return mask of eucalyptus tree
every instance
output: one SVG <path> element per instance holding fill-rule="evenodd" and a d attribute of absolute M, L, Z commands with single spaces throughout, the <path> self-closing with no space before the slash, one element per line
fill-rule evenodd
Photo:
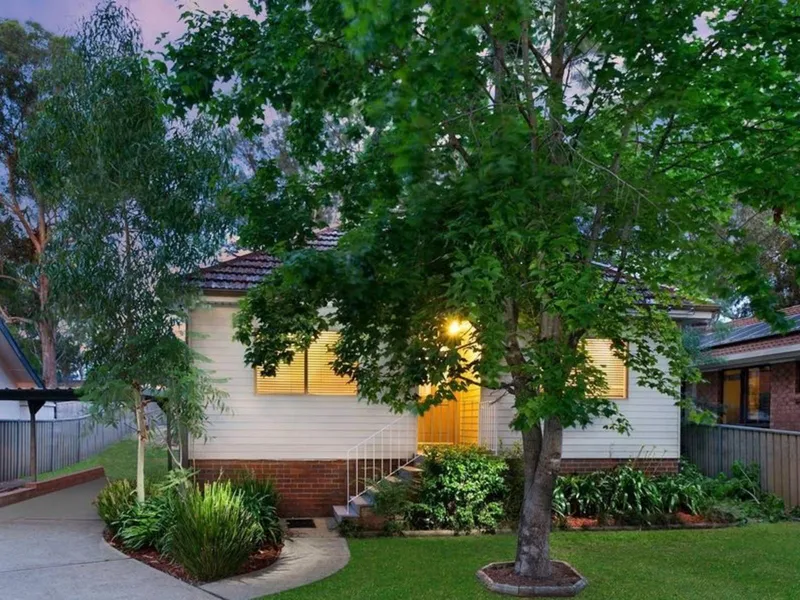
<path fill-rule="evenodd" d="M 138 439 L 137 489 L 139 500 L 144 500 L 144 450 L 149 434 L 145 408 L 153 398 L 168 397 L 160 403 L 194 434 L 202 433 L 206 404 L 220 404 L 223 396 L 209 376 L 197 367 L 197 357 L 176 333 L 195 294 L 189 276 L 200 264 L 212 258 L 225 240 L 227 223 L 217 202 L 230 174 L 229 142 L 203 120 L 180 124 L 166 119 L 157 83 L 159 76 L 143 54 L 139 29 L 129 12 L 110 2 L 101 4 L 80 27 L 74 41 L 74 51 L 55 66 L 60 79 L 42 108 L 38 128 L 50 141 L 50 152 L 37 156 L 35 184 L 45 192 L 60 193 L 65 217 L 54 239 L 59 253 L 51 268 L 59 290 L 59 301 L 86 330 L 85 356 L 89 371 L 81 392 L 99 419 L 117 423 L 120 413 L 133 410 L 136 416 Z"/>
<path fill-rule="evenodd" d="M 629 426 L 616 403 L 606 398 L 604 377 L 585 350 L 586 336 L 609 338 L 617 355 L 639 373 L 638 382 L 678 398 L 681 378 L 695 378 L 669 310 L 690 300 L 746 294 L 756 312 L 779 324 L 775 295 L 759 259 L 762 249 L 749 241 L 733 219 L 737 205 L 768 212 L 785 233 L 796 236 L 800 99 L 798 5 L 777 0 L 741 1 L 615 2 L 603 0 L 452 1 L 282 0 L 252 3 L 256 18 L 225 11 L 186 13 L 187 34 L 166 52 L 173 65 L 170 96 L 178 113 L 196 107 L 251 134 L 263 127 L 265 107 L 290 114 L 287 141 L 298 170 L 287 176 L 267 160 L 238 200 L 246 219 L 241 242 L 282 255 L 284 266 L 248 294 L 237 322 L 237 338 L 248 345 L 246 359 L 269 374 L 328 327 L 340 328 L 334 370 L 356 379 L 364 399 L 415 412 L 449 399 L 469 381 L 514 394 L 514 426 L 522 434 L 526 483 L 515 569 L 522 576 L 547 577 L 551 572 L 549 541 L 552 485 L 560 467 L 563 429 L 597 422 L 624 432 Z M 339 202 L 344 235 L 335 251 L 317 252 L 302 249 L 319 226 L 319 208 Z M 333 148 L 324 133 L 332 122 L 347 136 L 349 151 Z M 454 318 L 470 323 L 462 339 L 449 336 L 445 323 Z M 419 385 L 435 383 L 433 394 L 419 398 Z"/>
<path fill-rule="evenodd" d="M 74 355 L 75 346 L 66 335 L 59 341 L 59 315 L 53 301 L 50 282 L 46 267 L 50 251 L 51 234 L 57 228 L 59 218 L 58 199 L 46 195 L 32 183 L 26 159 L 28 154 L 46 149 L 29 142 L 30 132 L 34 124 L 42 98 L 47 95 L 49 72 L 54 60 L 69 48 L 69 40 L 52 34 L 35 22 L 21 23 L 15 20 L 0 20 L 0 317 L 21 333 L 20 337 L 35 355 L 41 367 L 43 383 L 48 387 L 56 387 L 59 370 L 59 356 Z M 71 360 L 61 360 L 66 371 L 72 370 Z"/>

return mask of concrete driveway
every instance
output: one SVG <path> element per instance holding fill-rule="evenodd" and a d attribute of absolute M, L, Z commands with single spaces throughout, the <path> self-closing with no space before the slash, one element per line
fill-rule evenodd
<path fill-rule="evenodd" d="M 103 525 L 91 503 L 105 481 L 98 480 L 0 509 L 0 598 L 11 600 L 208 600 L 220 597 L 175 579 L 126 556 L 107 545 L 102 538 Z"/>

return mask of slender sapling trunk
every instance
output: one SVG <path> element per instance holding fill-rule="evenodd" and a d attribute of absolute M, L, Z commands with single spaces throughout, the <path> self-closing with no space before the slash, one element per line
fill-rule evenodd
<path fill-rule="evenodd" d="M 138 441 L 137 450 L 137 466 L 136 485 L 137 499 L 140 503 L 145 501 L 145 474 L 144 470 L 145 458 L 145 449 L 148 436 L 147 424 L 144 407 L 145 407 L 143 398 L 140 391 L 137 390 L 137 398 L 135 407 L 135 411 L 137 427 L 137 437 Z"/>

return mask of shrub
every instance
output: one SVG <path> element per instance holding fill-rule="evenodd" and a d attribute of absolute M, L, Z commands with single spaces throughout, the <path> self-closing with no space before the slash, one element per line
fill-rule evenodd
<path fill-rule="evenodd" d="M 678 474 L 667 475 L 657 478 L 655 482 L 661 497 L 662 510 L 667 513 L 674 513 L 682 510 L 696 515 L 708 504 L 709 496 L 707 490 L 708 479 L 700 473 L 695 465 L 682 462 L 680 470 Z"/>
<path fill-rule="evenodd" d="M 170 530 L 170 540 L 168 550 L 172 557 L 183 566 L 192 577 L 202 581 L 214 580 L 235 574 L 258 545 L 263 532 L 256 519 L 246 507 L 240 491 L 235 490 L 231 482 L 217 482 L 205 485 L 202 491 L 198 488 L 190 488 L 175 505 L 174 522 Z"/>
<path fill-rule="evenodd" d="M 504 501 L 507 493 L 506 478 L 507 465 L 505 461 L 476 446 L 427 447 L 417 502 L 408 507 L 408 519 L 413 527 L 423 529 L 442 528 L 464 531 L 473 529 L 494 530 L 505 514 Z"/>
<path fill-rule="evenodd" d="M 256 479 L 251 472 L 232 482 L 233 489 L 241 494 L 243 505 L 255 518 L 261 531 L 258 540 L 259 544 L 268 543 L 274 545 L 279 545 L 283 542 L 284 532 L 277 514 L 277 507 L 280 497 L 273 481 Z"/>
<path fill-rule="evenodd" d="M 644 472 L 636 469 L 629 465 L 622 465 L 600 477 L 598 481 L 602 498 L 602 504 L 597 514 L 603 515 L 607 514 L 623 521 L 637 524 L 649 522 L 652 517 L 663 512 L 661 498 L 658 488 L 653 479 L 649 478 Z"/>
<path fill-rule="evenodd" d="M 524 495 L 524 464 L 522 456 L 522 449 L 520 443 L 515 443 L 509 450 L 505 451 L 502 455 L 506 463 L 505 485 L 507 490 L 505 495 L 504 506 L 505 520 L 511 523 L 517 523 L 520 517 Z M 554 508 L 556 499 L 554 495 Z"/>
<path fill-rule="evenodd" d="M 135 502 L 119 518 L 117 529 L 117 537 L 126 548 L 137 550 L 144 548 L 154 548 L 163 553 L 170 544 L 169 537 L 175 514 L 175 506 L 178 500 L 177 493 L 171 489 L 158 489 L 150 494 L 144 503 Z"/>
<path fill-rule="evenodd" d="M 100 492 L 94 502 L 97 508 L 98 514 L 112 534 L 116 534 L 121 517 L 136 503 L 136 496 L 135 485 L 130 480 L 124 479 L 109 482 Z"/>
<path fill-rule="evenodd" d="M 728 479 L 724 474 L 720 474 L 717 478 L 709 481 L 710 494 L 716 503 L 724 503 L 730 501 L 739 503 L 740 512 L 747 518 L 767 520 L 773 522 L 787 519 L 786 507 L 783 500 L 775 495 L 762 490 L 760 484 L 760 467 L 756 463 L 745 465 L 737 460 L 732 466 L 732 475 Z"/>

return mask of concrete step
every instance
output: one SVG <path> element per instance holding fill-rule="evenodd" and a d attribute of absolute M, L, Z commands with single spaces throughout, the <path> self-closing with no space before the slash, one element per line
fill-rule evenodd
<path fill-rule="evenodd" d="M 397 473 L 398 477 L 406 481 L 412 481 L 419 478 L 422 473 L 422 469 L 415 466 L 408 465 L 399 469 Z"/>
<path fill-rule="evenodd" d="M 351 498 L 350 505 L 351 509 L 360 512 L 361 509 L 370 507 L 374 505 L 373 499 L 370 495 L 368 498 L 366 493 L 362 495 Z"/>
<path fill-rule="evenodd" d="M 349 506 L 337 505 L 333 507 L 334 511 L 334 518 L 337 524 L 345 520 L 350 519 L 357 519 L 360 515 Z"/>

